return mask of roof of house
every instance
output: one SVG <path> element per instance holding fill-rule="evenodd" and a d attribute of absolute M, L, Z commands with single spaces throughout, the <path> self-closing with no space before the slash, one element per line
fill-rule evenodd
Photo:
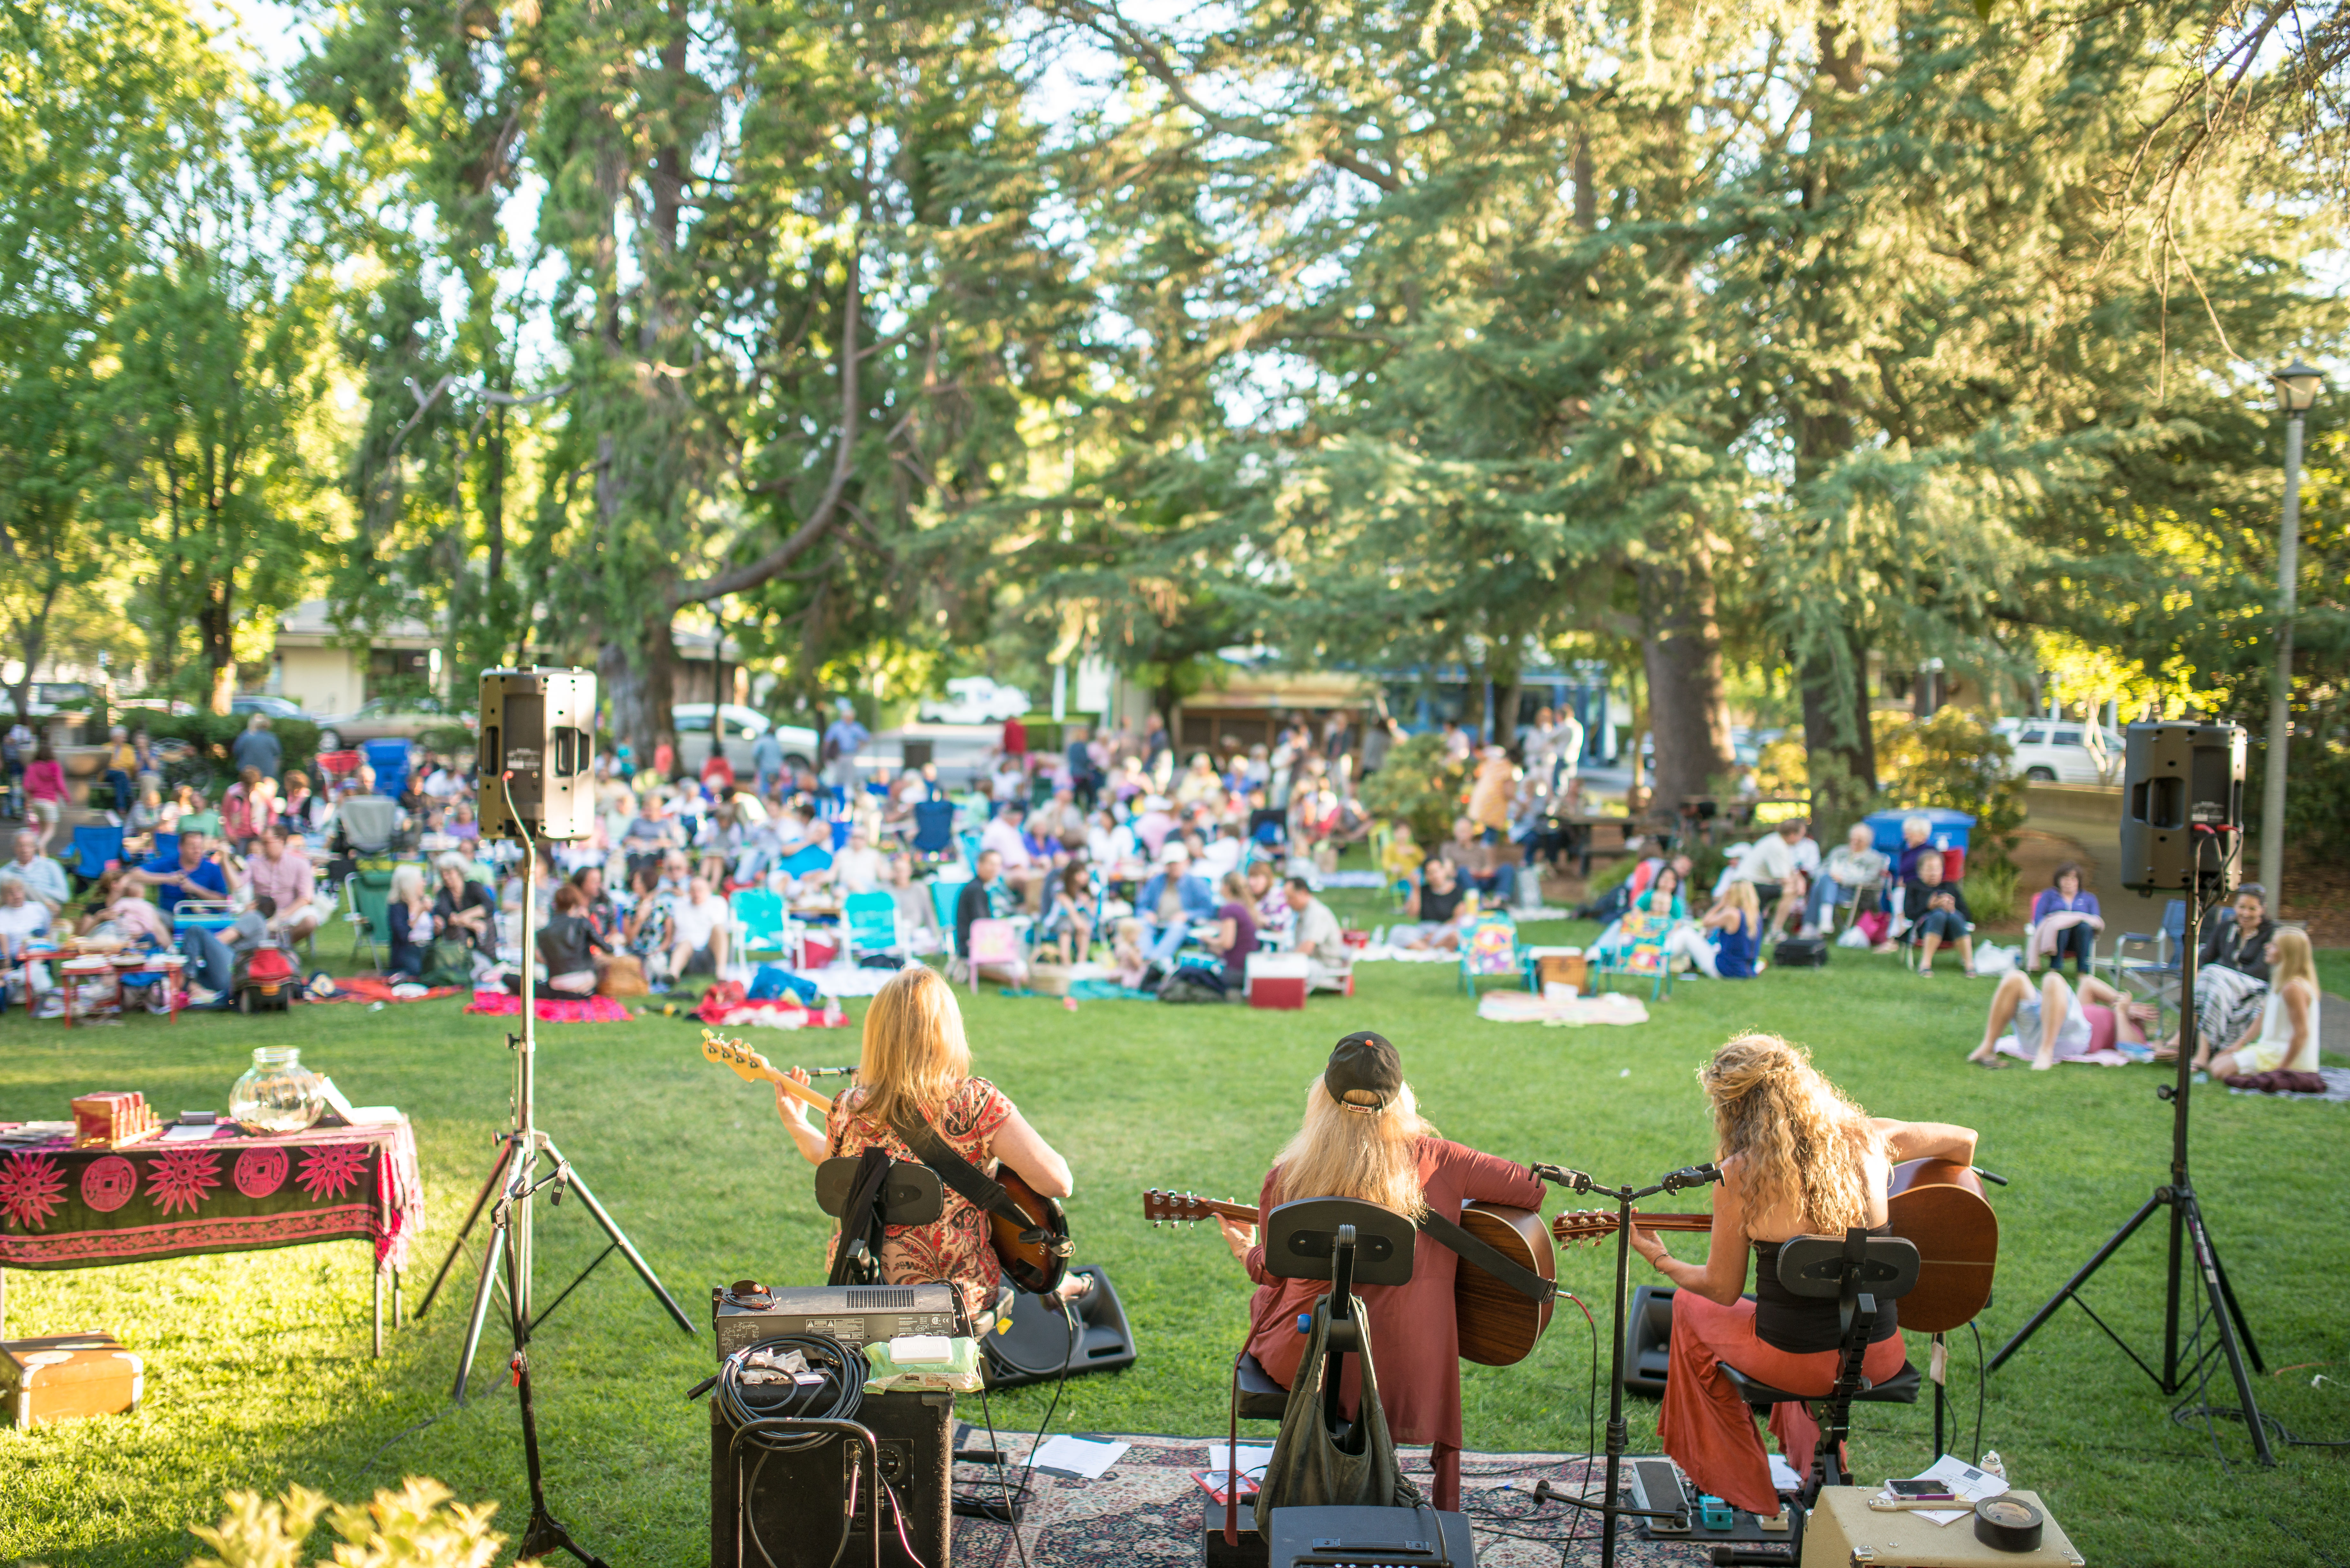
<path fill-rule="evenodd" d="M 423 621 L 407 617 L 396 618 L 377 627 L 346 628 L 336 622 L 330 604 L 323 598 L 303 602 L 277 617 L 276 624 L 277 641 L 287 646 L 324 646 L 356 635 L 377 646 L 430 647 L 442 639 L 434 628 Z"/>

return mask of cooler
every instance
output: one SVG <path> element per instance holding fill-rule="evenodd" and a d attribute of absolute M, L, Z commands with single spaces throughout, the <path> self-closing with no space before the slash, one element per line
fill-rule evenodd
<path fill-rule="evenodd" d="M 143 1362 L 140 1356 L 122 1348 L 109 1334 L 97 1333 L 14 1341 L 0 1345 L 0 1409 L 8 1424 L 23 1428 L 57 1420 L 135 1411 L 143 1391 Z"/>
<path fill-rule="evenodd" d="M 1246 961 L 1243 983 L 1245 995 L 1252 1007 L 1277 1010 L 1304 1010 L 1309 987 L 1310 961 L 1304 954 L 1259 952 L 1251 954 Z"/>
<path fill-rule="evenodd" d="M 1912 809 L 1895 809 L 1876 813 L 1863 819 L 1872 831 L 1874 848 L 1897 860 L 1905 845 L 1904 826 L 1911 818 L 1923 817 L 1929 823 L 1929 845 L 1946 853 L 1946 880 L 1958 880 L 1975 820 L 1970 815 L 1948 808 L 1923 807 Z M 1950 851 L 1957 851 L 1958 867 L 1949 864 Z"/>

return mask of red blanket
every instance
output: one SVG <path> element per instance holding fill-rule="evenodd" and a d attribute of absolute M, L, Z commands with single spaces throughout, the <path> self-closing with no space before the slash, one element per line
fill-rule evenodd
<path fill-rule="evenodd" d="M 455 994 L 456 987 L 432 988 L 421 995 L 394 995 L 392 983 L 378 976 L 359 975 L 338 978 L 335 982 L 337 989 L 331 996 L 321 998 L 307 992 L 301 993 L 301 999 L 308 1001 L 400 1002 L 432 999 Z"/>
<path fill-rule="evenodd" d="M 630 1020 L 631 1013 L 617 1001 L 601 995 L 583 998 L 537 995 L 534 1012 L 537 1021 L 554 1023 L 619 1022 Z M 521 997 L 500 991 L 476 991 L 465 1012 L 470 1014 L 516 1015 L 522 1012 Z"/>

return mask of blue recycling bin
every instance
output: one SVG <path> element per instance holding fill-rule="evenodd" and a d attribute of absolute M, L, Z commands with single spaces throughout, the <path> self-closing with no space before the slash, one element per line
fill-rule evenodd
<path fill-rule="evenodd" d="M 1931 824 L 1928 843 L 1938 850 L 1958 849 L 1963 854 L 1970 847 L 1970 832 L 1976 820 L 1971 815 L 1950 808 L 1924 807 L 1882 811 L 1863 819 L 1872 831 L 1874 848 L 1896 859 L 1904 846 L 1904 825 L 1912 818 L 1923 816 Z"/>
<path fill-rule="evenodd" d="M 377 793 L 397 800 L 406 793 L 410 764 L 411 743 L 407 739 L 368 740 L 359 747 L 375 775 Z"/>

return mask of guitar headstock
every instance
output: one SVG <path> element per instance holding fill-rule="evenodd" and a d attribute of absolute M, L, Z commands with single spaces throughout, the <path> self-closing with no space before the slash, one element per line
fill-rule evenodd
<path fill-rule="evenodd" d="M 1595 1244 L 1615 1235 L 1617 1226 L 1617 1216 L 1613 1210 L 1560 1211 L 1552 1220 L 1551 1229 L 1555 1242 L 1563 1247 L 1586 1242 Z"/>
<path fill-rule="evenodd" d="M 1179 1193 L 1152 1189 L 1143 1192 L 1143 1217 L 1154 1225 L 1165 1223 L 1196 1223 L 1214 1219 L 1215 1210 L 1212 1202 L 1190 1193 Z"/>
<path fill-rule="evenodd" d="M 741 1078 L 750 1082 L 771 1081 L 779 1075 L 762 1054 L 746 1047 L 738 1041 L 723 1038 L 705 1029 L 702 1033 L 702 1054 L 709 1062 L 732 1068 Z"/>

